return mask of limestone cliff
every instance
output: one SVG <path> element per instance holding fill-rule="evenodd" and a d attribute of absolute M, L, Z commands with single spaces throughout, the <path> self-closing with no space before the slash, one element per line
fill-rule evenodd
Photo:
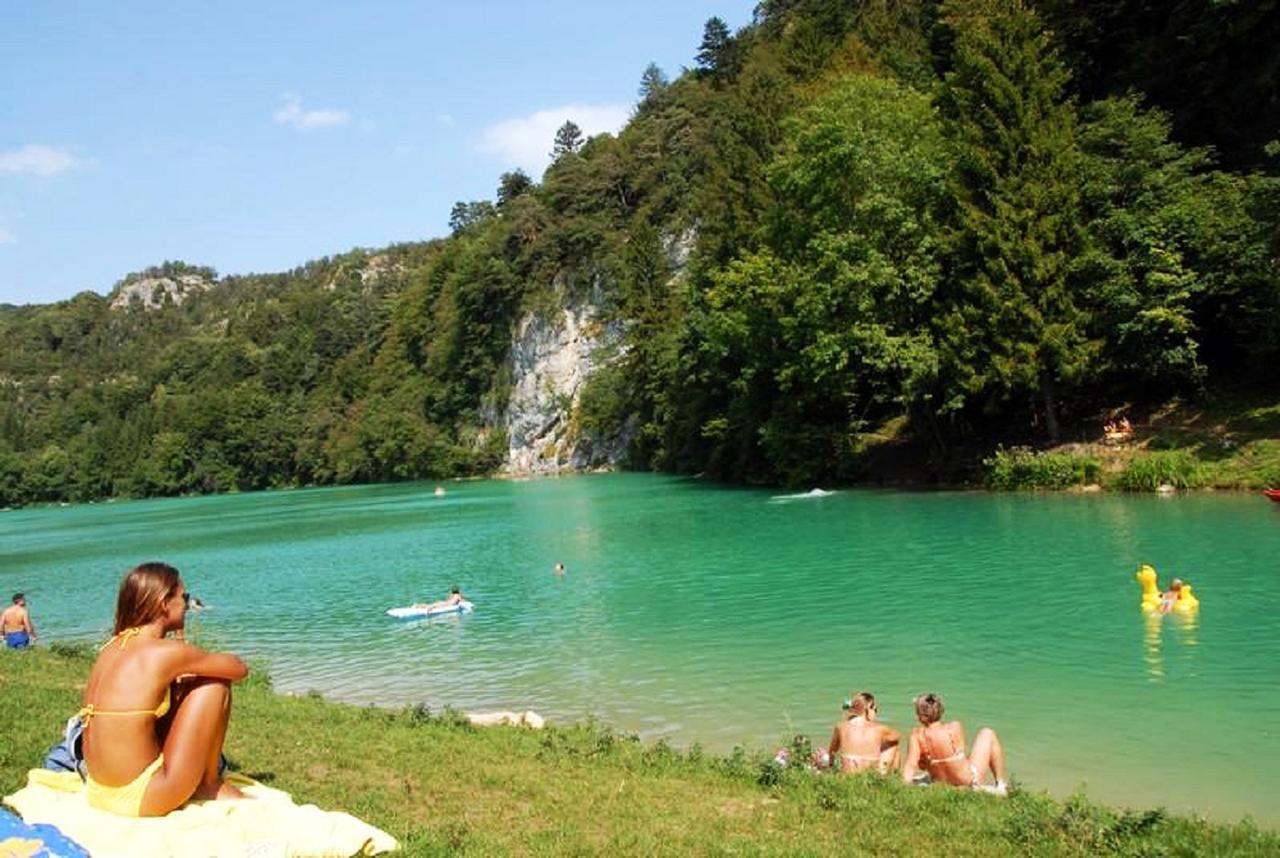
<path fill-rule="evenodd" d="M 608 468 L 620 462 L 627 448 L 626 432 L 614 439 L 597 439 L 580 430 L 576 416 L 584 383 L 608 356 L 616 355 L 620 329 L 602 322 L 593 303 L 573 303 L 553 310 L 527 313 L 517 327 L 508 361 L 513 385 L 504 413 L 492 416 L 493 423 L 507 430 L 509 448 L 504 471 L 509 474 L 540 474 Z"/>

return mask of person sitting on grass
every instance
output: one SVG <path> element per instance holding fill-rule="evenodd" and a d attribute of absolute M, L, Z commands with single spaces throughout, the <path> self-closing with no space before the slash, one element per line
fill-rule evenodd
<path fill-rule="evenodd" d="M 465 600 L 456 584 L 451 590 L 450 595 L 442 600 L 430 603 L 416 603 L 412 606 L 414 609 L 426 611 L 435 611 L 455 606 Z"/>
<path fill-rule="evenodd" d="M 915 698 L 915 709 L 920 725 L 911 731 L 907 756 L 902 772 L 904 783 L 913 783 L 922 769 L 927 771 L 932 781 L 987 791 L 1002 795 L 1008 793 L 1003 748 L 995 732 L 990 728 L 983 728 L 977 733 L 970 754 L 966 755 L 964 727 L 959 721 L 940 722 L 945 707 L 939 695 L 930 693 Z M 995 778 L 995 785 L 984 785 L 988 771 Z"/>
<path fill-rule="evenodd" d="M 828 751 L 833 764 L 838 763 L 840 772 L 845 773 L 874 769 L 883 774 L 896 767 L 899 761 L 900 733 L 878 722 L 878 708 L 874 695 L 865 691 L 860 691 L 852 696 L 848 704 L 846 717 L 835 726 Z"/>
<path fill-rule="evenodd" d="M 113 637 L 103 645 L 88 678 L 79 715 L 84 725 L 83 749 L 87 770 L 87 798 L 90 805 L 124 816 L 163 816 L 191 799 L 243 799 L 241 791 L 220 778 L 219 764 L 230 715 L 231 683 L 245 679 L 249 668 L 234 653 L 214 653 L 166 636 L 183 631 L 189 596 L 177 570 L 167 564 L 154 562 L 141 564 L 127 573 L 118 592 Z"/>

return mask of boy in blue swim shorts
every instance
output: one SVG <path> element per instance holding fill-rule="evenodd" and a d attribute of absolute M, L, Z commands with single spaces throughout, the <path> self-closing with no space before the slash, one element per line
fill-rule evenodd
<path fill-rule="evenodd" d="M 27 648 L 37 637 L 27 609 L 24 593 L 15 593 L 12 598 L 13 604 L 7 608 L 0 616 L 0 629 L 3 633 L 6 647 L 14 649 Z"/>

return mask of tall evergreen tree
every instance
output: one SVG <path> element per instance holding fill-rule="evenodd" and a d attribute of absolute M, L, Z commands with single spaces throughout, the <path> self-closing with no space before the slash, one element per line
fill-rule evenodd
<path fill-rule="evenodd" d="M 1052 49 L 1040 21 L 1022 0 L 983 0 L 951 3 L 944 8 L 946 24 L 954 31 L 954 64 L 941 93 L 941 104 L 955 154 L 955 192 L 959 211 L 948 242 L 959 288 L 944 331 L 961 384 L 969 393 L 1007 397 L 1029 392 L 1036 398 L 1050 438 L 1059 438 L 1059 396 L 1085 376 L 1098 345 L 1087 336 L 1088 312 L 1072 265 L 1087 246 L 1079 190 L 1081 158 L 1076 139 L 1076 111 L 1064 94 L 1068 73 Z"/>
<path fill-rule="evenodd" d="M 717 16 L 706 20 L 702 41 L 695 59 L 701 71 L 711 74 L 715 74 L 725 70 L 732 41 L 732 35 L 725 21 Z"/>
<path fill-rule="evenodd" d="M 576 153 L 581 147 L 583 143 L 583 135 L 580 127 L 571 120 L 567 120 L 557 131 L 553 143 L 553 148 L 551 154 L 552 160 L 558 160 L 568 154 Z"/>
<path fill-rule="evenodd" d="M 639 90 L 639 94 L 642 105 L 653 103 L 666 89 L 669 85 L 669 80 L 660 67 L 655 62 L 650 62 L 643 71 Z"/>

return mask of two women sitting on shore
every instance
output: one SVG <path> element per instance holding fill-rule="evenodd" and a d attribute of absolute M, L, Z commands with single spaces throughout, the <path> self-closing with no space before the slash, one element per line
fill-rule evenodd
<path fill-rule="evenodd" d="M 162 816 L 191 799 L 228 799 L 245 797 L 237 788 L 221 780 L 219 765 L 230 714 L 231 684 L 247 677 L 248 667 L 232 653 L 212 653 L 167 635 L 183 631 L 189 596 L 177 570 L 163 563 L 145 563 L 128 572 L 118 592 L 113 637 L 104 644 L 89 675 L 79 716 L 84 724 L 83 754 L 87 765 L 87 797 L 90 805 L 125 816 Z"/>
<path fill-rule="evenodd" d="M 1002 744 L 993 729 L 983 728 L 976 734 L 971 751 L 967 754 L 964 727 L 959 721 L 941 722 L 944 706 L 940 695 L 929 693 L 915 698 L 914 706 L 919 725 L 911 730 L 901 774 L 905 782 L 913 784 L 921 773 L 927 773 L 931 781 L 978 789 L 1002 795 L 1007 793 L 1007 775 Z M 901 737 L 899 732 L 878 722 L 878 709 L 874 696 L 868 692 L 857 692 L 850 701 L 845 719 L 836 725 L 829 748 L 832 763 L 843 773 L 874 769 L 883 774 L 897 767 Z M 986 783 L 988 774 L 994 779 L 994 783 Z"/>

